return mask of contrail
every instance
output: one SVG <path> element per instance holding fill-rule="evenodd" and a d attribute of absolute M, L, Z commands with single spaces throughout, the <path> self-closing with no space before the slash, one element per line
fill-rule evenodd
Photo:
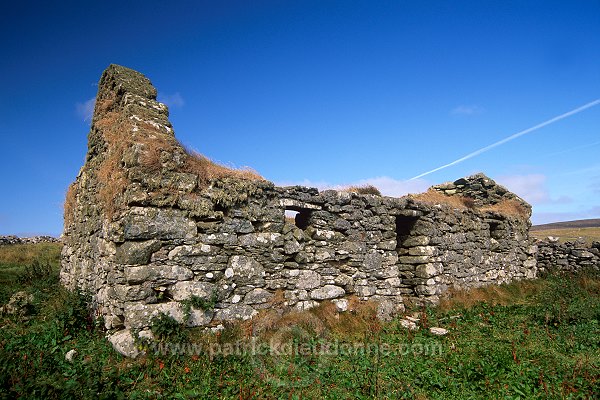
<path fill-rule="evenodd" d="M 414 180 L 438 171 L 457 164 L 467 160 L 515 139 L 519 137 L 539 129 L 570 116 L 576 114 L 596 105 L 600 104 L 600 99 L 595 100 L 577 108 L 529 128 L 514 134 L 506 138 L 494 143 L 468 154 L 467 155 L 449 163 L 411 178 L 410 180 Z"/>
<path fill-rule="evenodd" d="M 577 150 L 579 150 L 589 148 L 595 146 L 600 145 L 600 141 L 596 141 L 594 142 L 585 144 L 574 147 L 564 150 L 556 152 L 546 154 L 542 157 L 550 157 L 563 154 Z"/>

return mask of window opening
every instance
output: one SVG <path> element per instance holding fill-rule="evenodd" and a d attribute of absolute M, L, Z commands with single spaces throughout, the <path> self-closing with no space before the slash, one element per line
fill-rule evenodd
<path fill-rule="evenodd" d="M 286 222 L 292 223 L 300 229 L 305 230 L 309 226 L 312 210 L 299 208 L 300 207 L 291 207 L 285 209 L 285 216 Z"/>
<path fill-rule="evenodd" d="M 405 242 L 408 238 L 412 236 L 412 231 L 415 225 L 418 220 L 418 217 L 410 216 L 403 216 L 401 215 L 396 217 L 396 232 L 397 248 L 403 248 Z"/>
<path fill-rule="evenodd" d="M 490 237 L 496 239 L 502 238 L 502 234 L 501 223 L 497 221 L 491 221 L 489 222 L 490 232 Z"/>

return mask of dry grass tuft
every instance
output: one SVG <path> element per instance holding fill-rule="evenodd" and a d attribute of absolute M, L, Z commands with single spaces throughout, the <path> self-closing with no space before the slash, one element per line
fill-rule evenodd
<path fill-rule="evenodd" d="M 76 209 L 77 193 L 77 187 L 76 182 L 72 182 L 68 187 L 63 206 L 64 212 L 64 226 L 65 228 L 70 225 L 74 222 L 74 217 Z"/>
<path fill-rule="evenodd" d="M 440 301 L 439 308 L 444 311 L 460 308 L 469 309 L 480 303 L 487 303 L 493 305 L 508 305 L 515 304 L 515 299 L 525 299 L 539 292 L 543 289 L 545 282 L 538 280 L 524 280 L 501 285 L 492 285 L 475 288 L 465 289 L 451 289 L 445 294 L 444 298 Z"/>
<path fill-rule="evenodd" d="M 490 206 L 482 207 L 480 211 L 489 211 L 498 213 L 506 216 L 525 217 L 529 217 L 529 212 L 523 204 L 517 200 L 513 199 L 504 199 L 496 204 Z"/>
<path fill-rule="evenodd" d="M 169 158 L 169 155 L 175 152 L 177 148 L 177 142 L 174 137 L 163 133 L 157 130 L 154 126 L 148 124 L 142 134 L 135 134 L 135 142 L 141 144 L 142 146 L 141 152 L 139 158 L 139 162 L 148 173 L 158 173 L 163 169 L 164 165 L 163 161 Z"/>
<path fill-rule="evenodd" d="M 129 121 L 123 121 L 117 112 L 109 112 L 97 121 L 95 125 L 102 135 L 106 145 L 106 153 L 97 170 L 97 178 L 99 182 L 98 196 L 100 203 L 104 206 L 104 210 L 109 220 L 116 214 L 119 209 L 122 195 L 125 191 L 127 183 L 127 174 L 122 164 L 126 149 L 132 144 L 127 131 L 133 128 Z"/>
<path fill-rule="evenodd" d="M 244 167 L 239 169 L 229 168 L 218 164 L 206 157 L 196 152 L 186 151 L 187 157 L 186 157 L 184 169 L 185 172 L 193 173 L 198 175 L 200 181 L 205 183 L 211 180 L 225 178 L 234 178 L 246 180 L 264 180 L 264 178 L 255 171 L 248 167 Z"/>
<path fill-rule="evenodd" d="M 97 121 L 95 123 L 96 128 L 100 129 L 101 130 L 107 130 L 110 128 L 114 127 L 114 126 L 119 120 L 119 115 L 117 112 L 111 111 L 113 112 L 108 112 L 101 118 Z"/>
<path fill-rule="evenodd" d="M 426 192 L 418 194 L 412 194 L 408 196 L 417 201 L 429 204 L 440 205 L 440 204 L 463 210 L 469 209 L 473 209 L 475 205 L 474 199 L 468 197 L 460 196 L 451 196 L 447 195 L 435 190 L 431 189 Z"/>
<path fill-rule="evenodd" d="M 475 199 L 474 199 L 470 197 L 461 196 L 463 205 L 469 209 L 475 209 L 476 207 Z"/>
<path fill-rule="evenodd" d="M 483 212 L 495 212 L 507 216 L 513 216 L 521 218 L 527 218 L 529 215 L 528 211 L 522 203 L 515 199 L 504 199 L 496 204 L 479 208 L 476 205 L 475 199 L 470 197 L 451 195 L 447 195 L 439 191 L 431 189 L 426 192 L 419 194 L 412 194 L 408 196 L 417 201 L 435 205 L 444 204 L 454 208 L 462 210 L 471 209 L 478 209 Z"/>
<path fill-rule="evenodd" d="M 359 341 L 381 330 L 382 326 L 376 315 L 377 304 L 373 302 L 365 302 L 351 296 L 349 300 L 349 307 L 348 311 L 340 313 L 332 302 L 324 302 L 308 311 L 299 311 L 283 312 L 281 308 L 273 307 L 263 311 L 250 321 L 243 322 L 242 332 L 244 330 L 246 337 L 255 336 L 261 340 L 279 344 L 287 343 L 296 335 L 304 335 L 322 337 L 336 337 L 344 340 Z"/>
<path fill-rule="evenodd" d="M 107 98 L 98 102 L 97 109 L 100 113 L 105 113 L 109 110 L 111 109 L 115 102 L 114 98 Z"/>
<path fill-rule="evenodd" d="M 274 293 L 273 297 L 269 300 L 269 305 L 274 308 L 282 308 L 286 300 L 283 289 L 277 289 Z"/>
<path fill-rule="evenodd" d="M 141 145 L 138 161 L 147 173 L 161 173 L 165 168 L 173 169 L 177 172 L 185 172 L 197 174 L 201 184 L 207 185 L 210 180 L 228 177 L 250 180 L 264 180 L 256 172 L 249 169 L 235 170 L 216 164 L 204 156 L 187 151 L 180 145 L 174 137 L 160 130 L 156 125 L 137 121 L 138 130 L 134 131 L 134 124 L 128 120 L 124 120 L 115 112 L 108 112 L 105 116 L 96 122 L 96 128 L 99 129 L 107 145 L 107 152 L 97 171 L 97 178 L 101 184 L 98 195 L 108 217 L 112 218 L 120 208 L 120 202 L 128 184 L 127 170 L 124 165 L 124 157 L 127 152 L 131 152 L 133 146 Z M 174 161 L 178 159 L 182 160 L 179 164 Z M 178 152 L 182 157 L 176 157 Z"/>
<path fill-rule="evenodd" d="M 127 183 L 126 173 L 124 169 L 120 167 L 121 158 L 117 152 L 111 152 L 101 165 L 97 172 L 97 177 L 101 184 L 97 194 L 102 205 L 103 204 L 106 215 L 110 219 L 118 212 L 121 196 L 125 191 Z"/>
<path fill-rule="evenodd" d="M 128 166 L 141 165 L 146 173 L 157 174 L 167 172 L 186 172 L 198 175 L 199 189 L 206 188 L 211 180 L 223 178 L 232 178 L 246 180 L 265 180 L 258 174 L 249 168 L 233 169 L 216 164 L 204 156 L 188 151 L 182 147 L 173 135 L 162 130 L 160 125 L 138 119 L 134 121 L 114 108 L 115 101 L 113 97 L 99 100 L 96 111 L 97 118 L 91 130 L 99 135 L 104 143 L 100 143 L 104 150 L 96 168 L 96 177 L 98 181 L 98 202 L 103 205 L 104 212 L 109 219 L 113 218 L 123 206 L 123 196 L 129 183 Z M 65 216 L 67 225 L 72 222 L 73 200 L 71 194 L 65 201 Z"/>
<path fill-rule="evenodd" d="M 347 188 L 340 190 L 346 192 L 351 192 L 360 194 L 373 195 L 381 196 L 382 195 L 378 188 L 372 185 L 365 185 L 361 186 L 351 186 Z"/>
<path fill-rule="evenodd" d="M 320 306 L 315 308 L 313 312 L 320 318 L 326 321 L 326 325 L 331 334 L 341 339 L 346 339 L 361 340 L 372 335 L 380 331 L 382 327 L 382 323 L 377 317 L 377 303 L 370 301 L 362 301 L 355 297 L 349 298 L 349 306 L 348 311 L 342 313 L 338 313 L 333 303 L 327 302 L 322 303 Z"/>
<path fill-rule="evenodd" d="M 153 173 L 159 172 L 162 168 L 162 162 L 161 157 L 162 151 L 161 147 L 156 145 L 150 146 L 144 146 L 144 151 L 140 155 L 139 160 L 140 164 L 144 167 L 144 170 L 148 172 Z"/>
<path fill-rule="evenodd" d="M 159 172 L 164 168 L 165 160 L 169 161 L 175 153 L 180 152 L 184 163 L 177 168 L 178 172 L 183 172 L 195 174 L 199 176 L 199 182 L 205 184 L 214 179 L 227 178 L 234 178 L 248 180 L 265 180 L 257 172 L 247 167 L 239 169 L 225 167 L 214 162 L 208 158 L 196 152 L 188 150 L 182 147 L 174 137 L 159 131 L 153 126 L 149 124 L 143 124 L 143 135 L 137 135 L 136 142 L 141 143 L 143 148 L 139 161 L 145 168 L 148 172 Z M 148 136 L 148 132 L 153 133 Z"/>

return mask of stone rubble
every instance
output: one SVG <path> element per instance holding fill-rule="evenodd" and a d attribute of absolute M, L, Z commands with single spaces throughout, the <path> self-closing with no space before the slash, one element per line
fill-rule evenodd
<path fill-rule="evenodd" d="M 75 349 L 70 349 L 65 355 L 65 360 L 69 362 L 73 362 L 78 353 Z"/>
<path fill-rule="evenodd" d="M 448 334 L 449 332 L 447 329 L 439 327 L 430 327 L 429 329 L 431 333 L 437 336 L 444 336 Z"/>
<path fill-rule="evenodd" d="M 416 322 L 405 318 L 406 319 L 401 319 L 399 322 L 402 327 L 407 329 L 410 330 L 418 330 L 419 328 Z"/>
<path fill-rule="evenodd" d="M 18 291 L 11 296 L 7 304 L 3 305 L 0 309 L 0 315 L 13 315 L 27 318 L 26 317 L 30 315 L 33 304 L 34 298 L 33 294 L 28 293 L 24 291 Z"/>
<path fill-rule="evenodd" d="M 480 206 L 499 203 L 501 201 L 506 199 L 515 200 L 519 202 L 531 212 L 531 207 L 522 199 L 501 185 L 497 185 L 494 181 L 483 174 L 479 173 L 468 178 L 462 178 L 450 183 L 446 183 L 438 185 L 432 187 L 432 189 L 443 193 L 447 195 L 465 197 L 473 200 L 474 204 Z"/>

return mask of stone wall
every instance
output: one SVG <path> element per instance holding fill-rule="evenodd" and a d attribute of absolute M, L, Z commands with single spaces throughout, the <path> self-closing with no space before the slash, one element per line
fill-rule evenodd
<path fill-rule="evenodd" d="M 581 270 L 592 269 L 600 270 L 600 242 L 593 242 L 589 247 L 584 240 L 571 241 L 560 243 L 558 238 L 549 237 L 545 240 L 537 242 L 538 249 L 537 260 L 539 269 L 547 271 L 560 271 L 577 272 Z"/>
<path fill-rule="evenodd" d="M 477 200 L 476 204 L 455 204 L 450 193 L 396 198 L 302 187 L 279 187 L 250 173 L 230 171 L 188 153 L 175 139 L 166 106 L 156 102 L 156 91 L 147 78 L 137 72 L 112 64 L 101 76 L 85 164 L 69 190 L 66 201 L 61 280 L 68 288 L 85 290 L 91 294 L 95 308 L 112 334 L 111 341 L 123 354 L 133 354 L 131 330 L 148 335 L 152 317 L 162 313 L 190 326 L 209 326 L 221 320 L 247 319 L 276 303 L 285 309 L 306 309 L 328 299 L 344 311 L 349 296 L 378 302 L 380 317 L 384 319 L 403 309 L 405 302 L 434 303 L 451 287 L 469 287 L 536 277 L 535 249 L 528 237 L 530 207 L 511 193 L 511 199 L 519 202 L 521 213 L 505 213 L 500 206 L 506 198 L 491 193 L 510 193 L 482 174 L 461 181 L 461 189 Z"/>
<path fill-rule="evenodd" d="M 9 236 L 0 236 L 0 245 L 28 244 L 47 243 L 59 243 L 60 239 L 50 236 L 42 236 L 24 237 L 20 237 L 11 235 Z"/>

